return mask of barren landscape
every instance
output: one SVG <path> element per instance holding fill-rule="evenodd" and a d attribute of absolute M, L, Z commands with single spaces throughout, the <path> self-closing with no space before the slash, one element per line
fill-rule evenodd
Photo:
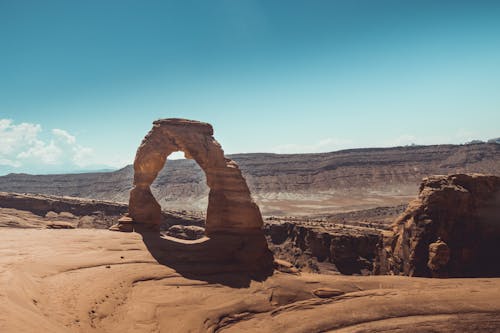
<path fill-rule="evenodd" d="M 30 1 L 0 0 L 0 333 L 500 333 L 500 1 L 337 0 L 323 1 L 253 0 L 133 1 Z"/>
<path fill-rule="evenodd" d="M 314 155 L 273 156 L 254 167 L 247 159 L 247 175 L 261 203 L 277 214 L 262 218 L 237 164 L 223 156 L 208 124 L 180 119 L 157 120 L 138 150 L 129 204 L 96 198 L 118 198 L 131 187 L 121 175 L 127 168 L 113 173 L 45 176 L 9 175 L 2 178 L 3 189 L 64 194 L 77 194 L 89 197 L 0 192 L 0 327 L 2 332 L 361 332 L 500 332 L 500 276 L 498 240 L 500 236 L 500 177 L 475 173 L 454 173 L 450 171 L 487 171 L 498 175 L 498 144 L 383 149 Z M 203 167 L 208 179 L 188 161 L 170 161 L 161 169 L 170 150 L 185 150 Z M 192 204 L 207 190 L 204 181 L 211 187 L 206 215 Z M 424 177 L 418 188 L 414 185 L 416 174 L 435 171 L 453 174 Z M 440 153 L 419 165 L 421 150 L 427 153 L 444 148 L 449 155 Z M 390 154 L 401 155 L 401 150 L 410 150 L 404 159 L 414 162 L 387 162 Z M 320 170 L 304 162 L 324 159 L 333 159 Z M 369 156 L 380 163 L 368 164 L 359 159 L 358 153 Z M 191 204 L 178 211 L 176 203 L 182 199 Z M 150 192 L 150 185 L 162 169 L 154 185 L 156 198 Z M 407 197 L 391 190 L 407 188 Z M 193 185 L 186 183 L 194 174 L 197 179 Z M 162 209 L 155 198 L 171 209 Z M 413 186 L 417 192 L 408 203 Z M 96 191 L 95 199 L 90 192 L 94 183 Z M 339 162 L 345 153 L 349 161 Z M 380 204 L 398 204 L 372 208 Z M 347 175 L 336 177 L 331 172 Z"/>
<path fill-rule="evenodd" d="M 357 149 L 317 154 L 239 154 L 227 156 L 238 163 L 246 179 L 254 200 L 258 203 L 264 215 L 310 215 L 406 204 L 417 194 L 419 184 L 424 177 L 437 174 L 443 175 L 456 173 L 473 172 L 500 175 L 500 145 L 493 143 L 478 144 L 419 146 L 371 149 Z M 133 169 L 131 165 L 114 172 L 54 175 L 12 174 L 0 177 L 0 191 L 20 193 L 38 193 L 116 201 L 126 203 L 132 186 Z M 194 160 L 169 160 L 152 185 L 152 191 L 163 209 L 206 211 L 208 190 L 203 172 Z"/>
<path fill-rule="evenodd" d="M 498 332 L 500 325 L 500 278 L 462 279 L 432 279 L 391 276 L 336 276 L 304 273 L 296 274 L 278 272 L 264 281 L 252 280 L 245 274 L 230 273 L 211 275 L 181 274 L 176 266 L 164 265 L 151 255 L 140 233 L 114 233 L 104 230 L 70 230 L 2 229 L 0 233 L 0 327 L 3 332 L 344 332 Z"/>

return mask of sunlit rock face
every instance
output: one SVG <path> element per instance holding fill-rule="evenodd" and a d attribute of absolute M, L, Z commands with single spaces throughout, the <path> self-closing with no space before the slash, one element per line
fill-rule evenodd
<path fill-rule="evenodd" d="M 213 137 L 213 129 L 210 124 L 196 121 L 181 119 L 162 119 L 154 122 L 152 130 L 148 133 L 138 149 L 134 164 L 134 187 L 130 193 L 129 214 L 135 222 L 158 225 L 161 219 L 161 208 L 151 192 L 150 186 L 166 162 L 167 156 L 176 151 L 183 151 L 186 157 L 195 160 L 205 172 L 208 186 L 210 188 L 207 212 L 206 229 L 207 236 L 217 232 L 242 232 L 260 230 L 263 224 L 260 210 L 251 198 L 250 192 L 238 166 L 235 162 L 224 157 L 224 153 L 220 145 Z"/>
<path fill-rule="evenodd" d="M 241 270 L 270 274 L 273 266 L 273 257 L 267 245 L 262 228 L 263 222 L 259 208 L 252 199 L 246 182 L 237 164 L 226 157 L 219 143 L 214 139 L 212 126 L 207 123 L 182 119 L 163 119 L 154 122 L 152 130 L 148 133 L 137 150 L 134 166 L 134 186 L 130 193 L 128 216 L 123 217 L 118 224 L 109 229 L 117 231 L 131 231 L 158 230 L 162 219 L 161 208 L 152 193 L 150 186 L 164 166 L 168 155 L 181 150 L 187 158 L 195 160 L 205 173 L 209 192 L 205 229 L 205 234 L 208 238 L 190 245 L 179 242 L 166 242 L 145 235 L 145 242 L 157 260 L 171 263 L 175 261 L 186 263 L 192 268 L 194 263 L 199 266 L 209 263 L 208 267 L 213 271 L 228 270 L 232 271 Z M 223 263 L 231 265 L 224 268 L 219 267 Z"/>
<path fill-rule="evenodd" d="M 414 276 L 439 276 L 464 277 L 500 276 L 500 242 L 500 177 L 480 174 L 457 174 L 446 176 L 434 176 L 423 179 L 418 197 L 410 203 L 407 209 L 395 222 L 393 231 L 385 234 L 383 246 L 380 251 L 380 273 L 400 274 Z"/>

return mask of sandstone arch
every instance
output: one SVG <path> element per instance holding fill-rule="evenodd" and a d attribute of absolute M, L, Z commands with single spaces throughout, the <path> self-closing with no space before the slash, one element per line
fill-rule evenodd
<path fill-rule="evenodd" d="M 180 151 L 184 152 L 187 158 L 194 159 L 205 172 L 208 187 L 210 188 L 206 220 L 206 233 L 208 237 L 218 233 L 245 233 L 260 232 L 263 224 L 262 217 L 259 209 L 252 199 L 247 185 L 237 164 L 233 161 L 224 157 L 224 153 L 220 145 L 213 136 L 213 129 L 210 124 L 197 121 L 182 119 L 162 119 L 154 122 L 151 130 L 145 137 L 137 151 L 134 163 L 134 187 L 130 193 L 129 206 L 129 215 L 133 222 L 158 227 L 161 221 L 161 208 L 151 192 L 150 186 L 164 165 L 167 157 L 173 152 Z"/>
<path fill-rule="evenodd" d="M 220 145 L 213 137 L 213 129 L 210 124 L 186 119 L 162 119 L 154 122 L 153 127 L 143 140 L 137 151 L 134 163 L 134 187 L 130 193 L 128 217 L 121 218 L 119 224 L 110 228 L 116 231 L 139 231 L 143 236 L 143 240 L 155 259 L 162 263 L 175 266 L 177 271 L 191 274 L 198 270 L 204 272 L 231 272 L 242 271 L 251 272 L 263 278 L 272 273 L 273 259 L 262 230 L 263 220 L 259 209 L 252 199 L 247 185 L 236 162 L 224 157 L 224 153 Z M 151 192 L 150 186 L 164 165 L 168 155 L 176 151 L 183 151 L 187 158 L 194 159 L 205 172 L 208 187 L 210 188 L 206 219 L 205 234 L 210 237 L 188 244 L 156 236 L 144 230 L 158 229 L 161 221 L 161 208 Z"/>

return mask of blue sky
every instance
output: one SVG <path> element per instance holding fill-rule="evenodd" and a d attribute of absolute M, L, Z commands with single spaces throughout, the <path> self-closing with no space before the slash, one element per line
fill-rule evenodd
<path fill-rule="evenodd" d="M 410 144 L 457 143 L 500 136 L 500 1 L 374 1 L 370 0 L 320 1 L 252 1 L 248 0 L 204 1 L 15 1 L 0 0 L 0 173 L 17 172 L 43 173 L 84 170 L 108 166 L 119 167 L 132 162 L 137 147 L 155 119 L 177 117 L 196 119 L 212 123 L 217 137 L 227 153 L 252 152 L 317 152 L 359 147 L 390 146 Z"/>

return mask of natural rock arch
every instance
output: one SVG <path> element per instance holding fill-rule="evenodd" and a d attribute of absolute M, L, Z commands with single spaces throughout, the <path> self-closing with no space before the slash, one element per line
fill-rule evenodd
<path fill-rule="evenodd" d="M 153 122 L 153 127 L 143 140 L 137 151 L 134 163 L 134 188 L 130 191 L 129 208 L 129 215 L 134 223 L 146 224 L 153 227 L 158 227 L 161 221 L 161 208 L 151 192 L 150 186 L 153 182 L 164 165 L 167 157 L 173 152 L 180 151 L 185 153 L 186 158 L 194 159 L 205 172 L 207 184 L 210 189 L 207 208 L 205 233 L 208 237 L 218 233 L 245 233 L 260 232 L 263 224 L 262 217 L 259 209 L 252 199 L 247 185 L 236 162 L 226 158 L 220 145 L 213 136 L 213 129 L 210 124 L 197 121 L 182 119 L 163 119 Z"/>
<path fill-rule="evenodd" d="M 141 233 L 145 244 L 158 262 L 174 267 L 179 272 L 187 274 L 200 274 L 243 271 L 250 272 L 254 278 L 264 278 L 273 272 L 273 257 L 269 249 L 262 229 L 263 221 L 259 208 L 252 200 L 247 184 L 235 162 L 224 157 L 224 153 L 219 143 L 214 139 L 212 126 L 207 123 L 183 119 L 162 119 L 154 122 L 153 127 L 143 140 L 137 151 L 134 163 L 134 187 L 130 192 L 128 216 L 121 218 L 118 224 L 109 229 L 117 231 L 137 231 Z M 210 237 L 188 243 L 156 236 L 146 230 L 159 229 L 161 221 L 161 208 L 151 192 L 150 186 L 164 165 L 168 155 L 176 151 L 183 151 L 187 158 L 194 159 L 205 172 L 208 187 L 210 188 L 206 219 L 205 234 Z"/>

